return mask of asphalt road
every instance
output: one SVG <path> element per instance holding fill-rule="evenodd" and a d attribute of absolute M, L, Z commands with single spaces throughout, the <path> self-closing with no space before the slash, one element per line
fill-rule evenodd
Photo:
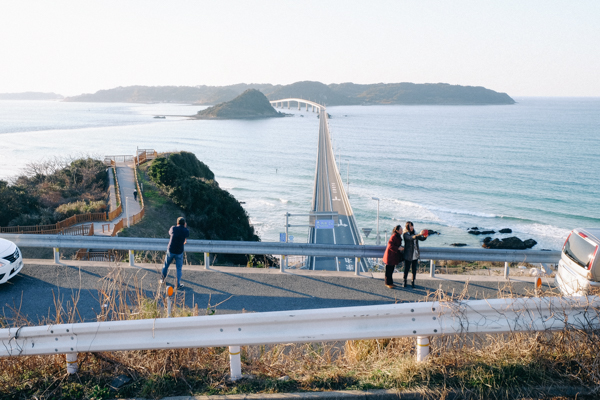
<path fill-rule="evenodd" d="M 219 313 L 259 312 L 372 305 L 422 301 L 440 288 L 445 294 L 460 293 L 466 287 L 464 282 L 439 279 L 418 279 L 416 288 L 389 289 L 384 286 L 382 277 L 374 278 L 356 277 L 351 273 L 338 272 L 300 271 L 282 274 L 275 270 L 220 267 L 216 270 L 204 270 L 200 267 L 184 267 L 183 276 L 184 290 L 177 294 L 179 300 L 191 307 L 197 305 L 201 311 L 212 306 Z M 35 324 L 56 322 L 57 310 L 62 307 L 63 322 L 66 311 L 76 302 L 77 308 L 76 321 L 94 321 L 106 301 L 100 289 L 108 287 L 112 277 L 121 274 L 123 287 L 129 289 L 130 294 L 139 291 L 149 298 L 155 298 L 159 277 L 158 266 L 139 268 L 133 267 L 109 268 L 108 263 L 80 262 L 76 265 L 53 265 L 48 262 L 43 265 L 27 263 L 20 274 L 7 283 L 0 286 L 0 314 L 10 325 L 19 324 L 15 322 L 16 315 L 26 316 L 28 321 Z M 468 283 L 468 295 L 472 298 L 497 298 L 499 288 L 506 287 L 506 281 L 472 281 Z M 532 282 L 512 282 L 511 289 L 514 294 L 525 295 L 533 289 Z M 173 285 L 174 265 L 170 271 L 170 281 Z"/>
<path fill-rule="evenodd" d="M 325 111 L 321 111 L 320 118 L 318 149 L 314 194 L 313 211 L 322 212 L 338 212 L 339 220 L 333 229 L 322 229 L 310 228 L 309 243 L 332 244 L 360 244 L 360 237 L 342 181 L 336 166 L 327 124 L 327 119 Z M 354 270 L 355 258 L 323 257 L 309 257 L 308 262 L 308 268 L 314 270 L 341 271 Z M 366 271 L 366 265 L 361 261 L 362 271 Z M 331 219 L 332 217 L 326 216 L 319 219 Z"/>

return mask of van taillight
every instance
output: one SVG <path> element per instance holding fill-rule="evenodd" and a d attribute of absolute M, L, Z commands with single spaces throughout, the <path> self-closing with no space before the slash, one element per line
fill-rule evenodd
<path fill-rule="evenodd" d="M 564 243 L 563 248 L 563 250 L 569 240 L 570 237 L 573 232 L 571 231 L 568 236 Z"/>
<path fill-rule="evenodd" d="M 591 270 L 591 268 L 594 262 L 596 255 L 598 252 L 598 246 L 596 246 L 596 248 L 591 258 L 590 259 L 588 266 L 588 270 Z"/>

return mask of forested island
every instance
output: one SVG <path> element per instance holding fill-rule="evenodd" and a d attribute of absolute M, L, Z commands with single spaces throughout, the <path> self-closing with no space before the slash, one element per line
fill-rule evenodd
<path fill-rule="evenodd" d="M 249 89 L 230 101 L 221 103 L 200 111 L 191 118 L 198 119 L 244 119 L 263 118 L 284 117 L 285 114 L 277 111 L 273 108 L 265 95 L 256 89 Z"/>
<path fill-rule="evenodd" d="M 399 83 L 356 84 L 352 83 L 332 84 L 327 85 L 320 82 L 304 81 L 286 85 L 258 84 L 239 84 L 224 86 L 130 86 L 98 91 L 93 94 L 85 94 L 65 98 L 64 101 L 79 102 L 118 102 L 151 103 L 160 102 L 189 103 L 199 105 L 213 105 L 230 101 L 248 89 L 254 89 L 261 92 L 270 100 L 294 97 L 314 101 L 328 106 L 345 105 L 495 105 L 514 104 L 515 102 L 509 95 L 478 86 L 465 86 L 442 83 L 429 84 Z"/>

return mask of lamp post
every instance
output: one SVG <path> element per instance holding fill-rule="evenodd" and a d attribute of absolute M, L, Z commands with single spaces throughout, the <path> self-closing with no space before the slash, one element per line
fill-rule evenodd
<path fill-rule="evenodd" d="M 376 244 L 379 245 L 380 245 L 380 241 L 379 226 L 379 205 L 380 199 L 377 197 L 372 197 L 372 200 L 376 200 L 377 202 L 377 235 Z"/>

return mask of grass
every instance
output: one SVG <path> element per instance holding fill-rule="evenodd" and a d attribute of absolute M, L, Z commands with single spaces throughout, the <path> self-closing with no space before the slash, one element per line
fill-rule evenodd
<path fill-rule="evenodd" d="M 228 349 L 224 347 L 118 352 L 79 353 L 79 374 L 66 375 L 64 355 L 0 358 L 0 399 L 96 399 L 141 397 L 154 399 L 178 395 L 218 395 L 249 393 L 278 393 L 306 391 L 391 389 L 420 391 L 434 398 L 443 397 L 450 392 L 458 393 L 461 398 L 475 399 L 482 398 L 500 399 L 536 397 L 529 392 L 538 387 L 575 387 L 595 391 L 600 387 L 600 374 L 597 357 L 600 351 L 600 332 L 593 330 L 567 330 L 555 332 L 525 332 L 496 335 L 476 335 L 472 334 L 432 337 L 431 356 L 419 364 L 415 359 L 415 338 L 402 338 L 322 343 L 286 344 L 242 347 L 242 371 L 255 377 L 234 382 L 228 381 L 229 365 Z M 161 293 L 150 293 L 139 289 L 145 276 L 143 270 L 131 276 L 116 265 L 98 284 L 99 302 L 103 305 L 99 320 L 122 320 L 165 317 L 165 299 Z M 174 307 L 175 317 L 212 315 L 217 307 L 209 304 L 206 310 L 185 308 L 180 297 Z M 58 323 L 77 320 L 76 299 L 72 299 L 69 306 L 55 305 L 63 310 L 55 320 L 45 323 Z M 126 376 L 130 382 L 114 390 L 110 384 L 116 376 Z M 465 293 L 447 298 L 440 292 L 435 294 L 440 301 L 453 302 L 464 300 Z M 2 325 L 22 326 L 28 323 L 22 316 L 13 321 L 3 320 Z M 509 288 L 499 295 L 510 294 Z"/>

